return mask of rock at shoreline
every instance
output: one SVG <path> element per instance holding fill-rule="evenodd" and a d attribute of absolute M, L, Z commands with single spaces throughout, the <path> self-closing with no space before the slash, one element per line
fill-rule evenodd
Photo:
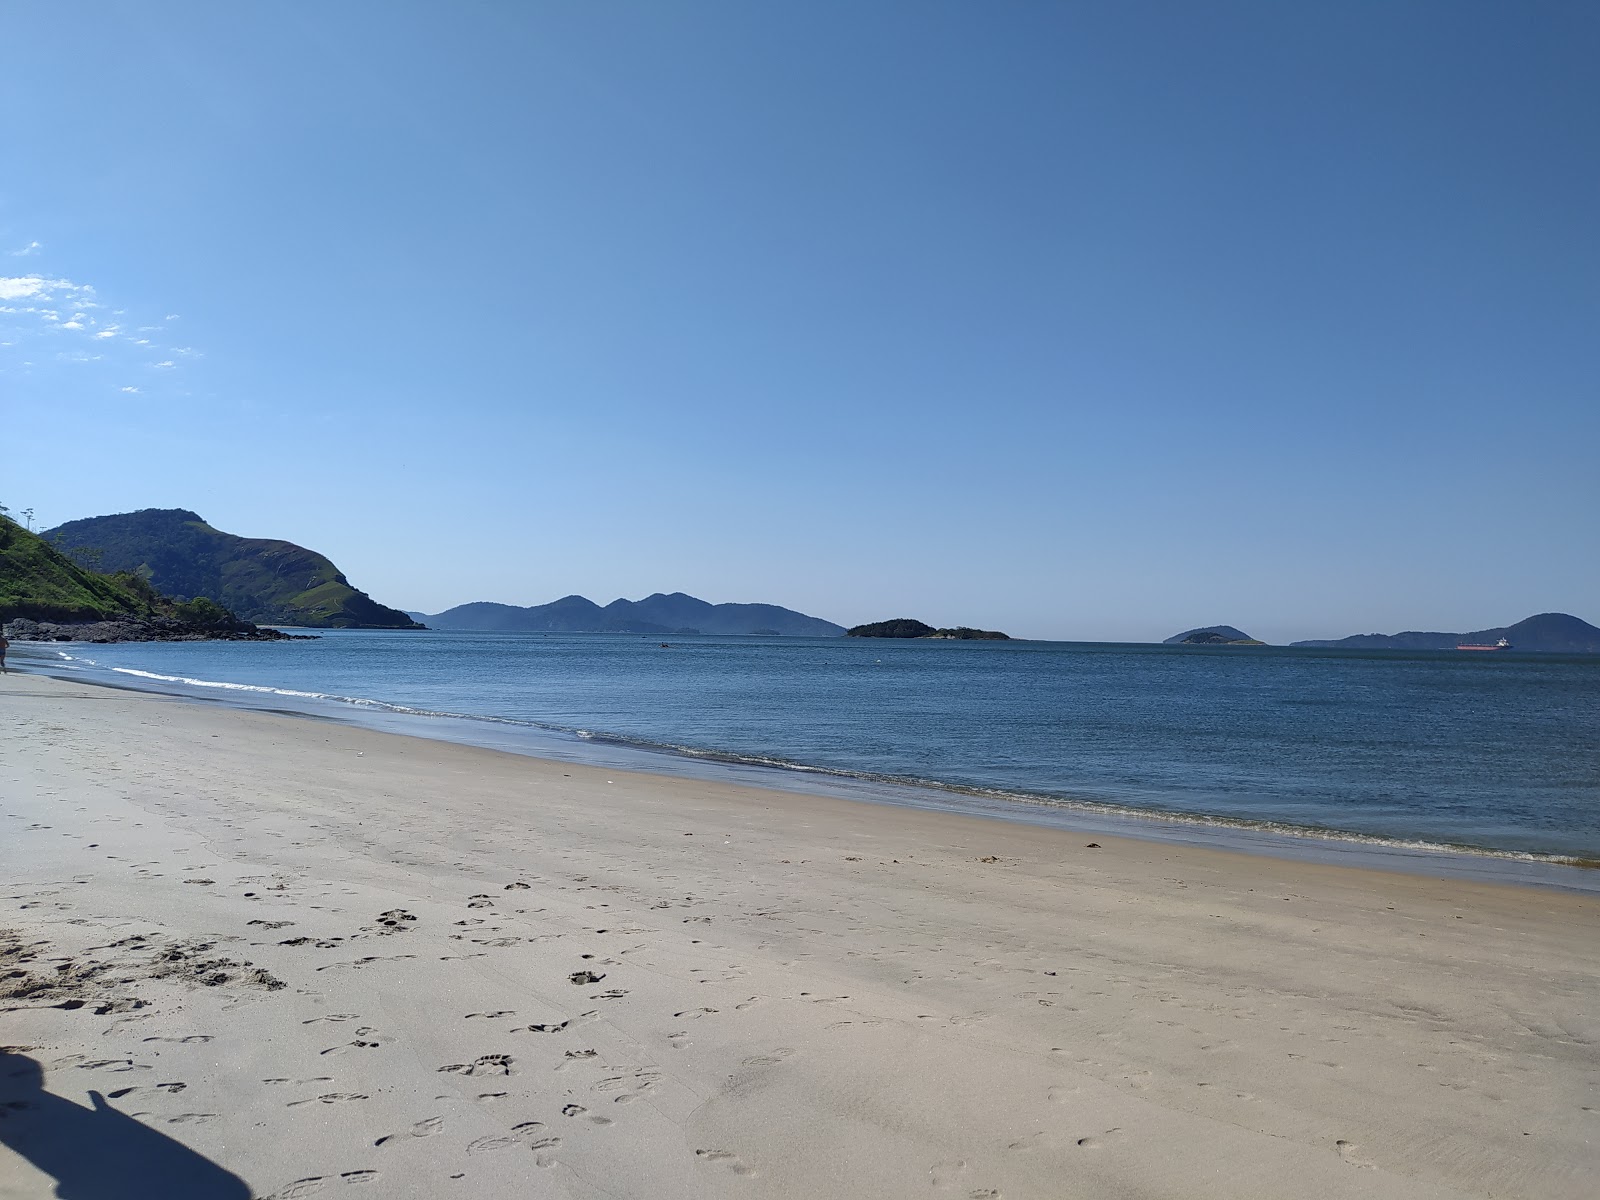
<path fill-rule="evenodd" d="M 317 635 L 293 635 L 240 622 L 236 628 L 200 629 L 170 617 L 114 619 L 84 623 L 39 622 L 26 618 L 17 618 L 3 627 L 4 636 L 15 642 L 83 642 L 100 644 L 123 642 L 225 640 L 275 641 L 282 640 L 311 640 Z"/>

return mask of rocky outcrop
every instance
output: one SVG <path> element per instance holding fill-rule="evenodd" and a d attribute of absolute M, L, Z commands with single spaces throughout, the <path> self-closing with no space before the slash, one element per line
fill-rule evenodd
<path fill-rule="evenodd" d="M 308 640 L 316 635 L 292 635 L 273 629 L 261 628 L 242 621 L 231 627 L 200 629 L 191 624 L 167 617 L 136 618 L 130 617 L 83 623 L 40 622 L 19 617 L 4 626 L 2 635 L 15 642 L 83 642 L 100 644 L 123 642 L 227 640 L 271 641 L 284 640 Z"/>

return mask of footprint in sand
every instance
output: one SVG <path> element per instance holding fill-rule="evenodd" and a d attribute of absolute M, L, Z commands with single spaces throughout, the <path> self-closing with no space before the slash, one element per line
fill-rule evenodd
<path fill-rule="evenodd" d="M 1027 1153 L 1037 1150 L 1048 1145 L 1053 1141 L 1047 1133 L 1043 1131 L 1036 1132 L 1008 1143 L 1006 1149 L 1010 1151 Z"/>
<path fill-rule="evenodd" d="M 734 1153 L 719 1149 L 696 1149 L 694 1153 L 698 1159 L 704 1162 L 724 1167 L 737 1175 L 747 1177 L 755 1176 L 757 1172 L 745 1163 Z"/>
<path fill-rule="evenodd" d="M 148 1087 L 134 1086 L 118 1089 L 107 1093 L 108 1098 L 119 1099 L 129 1095 L 144 1091 L 161 1091 L 172 1095 L 185 1090 L 187 1084 L 182 1082 L 174 1082 L 152 1085 Z"/>
<path fill-rule="evenodd" d="M 563 1061 L 554 1068 L 554 1072 L 560 1072 L 570 1067 L 596 1058 L 598 1052 L 594 1049 L 565 1050 Z"/>
<path fill-rule="evenodd" d="M 419 1138 L 431 1136 L 441 1131 L 443 1127 L 443 1118 L 437 1116 L 427 1118 L 412 1125 L 406 1134 L 397 1134 L 387 1135 L 376 1140 L 373 1146 L 382 1146 L 407 1136 Z"/>
<path fill-rule="evenodd" d="M 470 1076 L 498 1075 L 507 1076 L 513 1073 L 512 1057 L 503 1053 L 481 1056 L 470 1063 L 450 1064 L 439 1067 L 437 1071 Z"/>
<path fill-rule="evenodd" d="M 520 1147 L 528 1148 L 536 1154 L 536 1166 L 551 1166 L 553 1162 L 548 1153 L 559 1147 L 561 1140 L 558 1136 L 546 1135 L 543 1122 L 531 1121 L 513 1126 L 508 1134 L 487 1136 L 473 1140 L 466 1148 L 468 1154 L 488 1153 Z"/>
<path fill-rule="evenodd" d="M 351 1170 L 335 1176 L 321 1177 L 307 1177 L 293 1182 L 283 1189 L 263 1198 L 263 1200 L 299 1200 L 321 1192 L 329 1183 L 358 1184 L 374 1182 L 378 1177 L 378 1172 L 374 1170 Z"/>
<path fill-rule="evenodd" d="M 791 1047 L 777 1047 L 770 1054 L 751 1056 L 741 1060 L 741 1065 L 752 1068 L 766 1067 L 776 1065 L 796 1051 Z"/>
<path fill-rule="evenodd" d="M 328 1093 L 315 1097 L 289 1102 L 285 1107 L 296 1107 L 314 1103 L 331 1104 L 368 1100 L 368 1095 L 356 1093 Z"/>
<path fill-rule="evenodd" d="M 332 969 L 345 968 L 358 969 L 371 963 L 382 961 L 396 961 L 417 958 L 413 953 L 391 956 L 367 956 L 360 959 L 347 962 L 328 964 L 314 969 L 319 972 Z"/>
<path fill-rule="evenodd" d="M 647 1069 L 639 1069 L 624 1075 L 609 1077 L 594 1084 L 592 1090 L 602 1093 L 621 1093 L 613 1096 L 613 1102 L 619 1104 L 630 1104 L 636 1101 L 662 1077 L 660 1072 Z"/>
<path fill-rule="evenodd" d="M 347 1053 L 356 1050 L 366 1050 L 378 1048 L 388 1040 L 371 1027 L 361 1027 L 356 1030 L 356 1040 L 325 1049 L 319 1053 L 323 1056 Z"/>
<path fill-rule="evenodd" d="M 1075 1144 L 1080 1148 L 1088 1150 L 1100 1149 L 1119 1138 L 1121 1133 L 1120 1127 L 1113 1127 L 1098 1135 L 1091 1135 L 1078 1138 Z"/>
<path fill-rule="evenodd" d="M 534 1024 L 511 1031 L 518 1032 L 523 1031 L 535 1033 L 558 1033 L 564 1031 L 571 1023 L 570 1019 L 558 1022 Z"/>
<path fill-rule="evenodd" d="M 997 1189 L 983 1187 L 967 1188 L 966 1184 L 972 1168 L 965 1160 L 958 1159 L 935 1163 L 929 1169 L 930 1184 L 936 1191 L 952 1191 L 964 1189 L 968 1200 L 1000 1200 L 1001 1192 Z"/>
<path fill-rule="evenodd" d="M 1376 1164 L 1358 1153 L 1356 1144 L 1343 1139 L 1336 1141 L 1335 1146 L 1337 1152 L 1342 1161 L 1357 1168 L 1370 1169 L 1375 1168 Z"/>
<path fill-rule="evenodd" d="M 118 1060 L 99 1060 L 77 1064 L 79 1069 L 97 1070 L 103 1069 L 121 1073 L 137 1070 L 147 1070 L 151 1069 L 148 1065 L 136 1064 L 127 1058 Z"/>
<path fill-rule="evenodd" d="M 592 1114 L 583 1106 L 575 1103 L 570 1103 L 562 1108 L 562 1115 L 571 1118 L 584 1118 L 590 1123 L 600 1126 L 605 1126 L 613 1123 L 610 1118 Z"/>

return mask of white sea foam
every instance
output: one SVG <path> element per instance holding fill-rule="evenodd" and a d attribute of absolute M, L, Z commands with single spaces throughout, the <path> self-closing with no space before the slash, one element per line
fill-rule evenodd
<path fill-rule="evenodd" d="M 904 789 L 927 796 L 965 797 L 1006 809 L 1063 810 L 1148 824 L 1229 830 L 1306 841 L 1344 843 L 1411 854 L 1465 856 L 1535 863 L 1594 865 L 1575 856 L 1487 848 L 1456 843 L 1358 833 L 1329 828 L 1211 814 L 1167 811 L 1105 800 L 1011 791 L 883 773 L 816 766 L 772 756 L 728 752 L 510 717 L 431 710 L 367 698 L 167 674 L 126 667 L 110 667 L 111 672 L 165 684 L 348 706 L 366 711 L 517 727 L 706 762 L 848 779 L 894 791 Z M 84 667 L 99 667 L 97 661 L 57 651 L 62 660 Z"/>
<path fill-rule="evenodd" d="M 315 692 L 270 687 L 162 674 L 123 667 L 112 667 L 113 672 L 157 681 L 182 684 L 187 686 L 269 694 L 298 698 L 337 701 L 354 704 L 375 704 L 379 702 Z"/>

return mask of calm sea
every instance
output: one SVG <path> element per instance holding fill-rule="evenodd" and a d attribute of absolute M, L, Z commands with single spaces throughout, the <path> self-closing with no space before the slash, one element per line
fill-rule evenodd
<path fill-rule="evenodd" d="M 970 643 L 743 637 L 642 638 L 631 635 L 333 632 L 318 640 L 272 644 L 200 643 L 15 647 L 18 666 L 601 764 L 735 777 L 782 787 L 839 792 L 1093 829 L 1133 818 L 1172 837 L 1222 829 L 1277 841 L 1331 834 L 1347 844 L 1466 848 L 1505 856 L 1600 861 L 1600 658 L 1020 642 Z"/>

